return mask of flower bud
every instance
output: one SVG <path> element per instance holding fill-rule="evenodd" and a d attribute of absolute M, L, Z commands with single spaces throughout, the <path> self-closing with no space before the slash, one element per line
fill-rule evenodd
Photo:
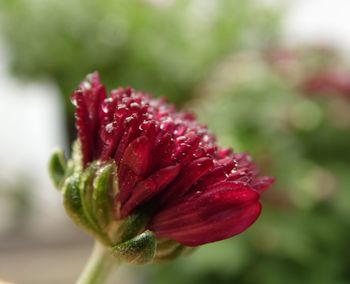
<path fill-rule="evenodd" d="M 144 93 L 122 88 L 115 90 L 107 97 L 104 86 L 99 83 L 98 73 L 90 74 L 73 95 L 72 100 L 76 108 L 76 125 L 78 132 L 78 140 L 73 146 L 72 156 L 66 164 L 62 152 L 56 150 L 49 163 L 50 174 L 55 185 L 61 190 L 65 209 L 73 221 L 111 250 L 114 255 L 127 262 L 141 264 L 155 261 L 159 262 L 172 259 L 190 252 L 189 248 L 231 237 L 245 231 L 258 217 L 262 208 L 259 201 L 261 192 L 269 187 L 274 178 L 258 176 L 257 168 L 248 155 L 235 153 L 228 149 L 219 148 L 215 138 L 206 127 L 196 122 L 192 114 L 176 112 L 175 108 L 161 99 L 154 99 Z"/>

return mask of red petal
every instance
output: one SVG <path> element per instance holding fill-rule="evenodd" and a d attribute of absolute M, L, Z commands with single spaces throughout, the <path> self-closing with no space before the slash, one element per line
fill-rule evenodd
<path fill-rule="evenodd" d="M 264 177 L 258 178 L 254 180 L 254 181 L 251 185 L 254 189 L 258 191 L 262 191 L 266 190 L 275 182 L 275 178 L 266 176 Z"/>
<path fill-rule="evenodd" d="M 103 145 L 101 150 L 100 153 L 101 160 L 105 161 L 109 159 L 114 156 L 114 154 L 123 134 L 123 130 L 122 126 L 118 123 L 117 122 L 113 122 L 106 125 L 104 128 L 100 129 L 101 145 Z M 109 132 L 106 130 L 108 128 Z"/>
<path fill-rule="evenodd" d="M 136 138 L 138 131 L 139 125 L 139 121 L 138 117 L 130 116 L 130 120 L 125 120 L 124 123 L 127 122 L 128 126 L 124 128 L 126 129 L 120 141 L 117 149 L 115 153 L 114 158 L 118 166 L 123 155 L 125 150 L 131 141 Z"/>
<path fill-rule="evenodd" d="M 124 166 L 129 168 L 134 171 L 138 175 L 142 175 L 146 173 L 149 164 L 151 159 L 150 155 L 152 148 L 152 144 L 150 140 L 145 136 L 141 136 L 136 139 L 132 142 L 129 145 L 126 149 L 120 163 L 120 166 Z"/>
<path fill-rule="evenodd" d="M 152 144 L 146 136 L 142 136 L 137 138 L 132 142 L 129 145 L 126 149 L 120 163 L 118 170 L 118 179 L 120 192 L 118 197 L 122 204 L 128 199 L 133 189 L 137 182 L 144 178 L 143 175 L 147 172 L 149 164 L 151 159 L 150 155 L 152 148 Z"/>
<path fill-rule="evenodd" d="M 117 196 L 117 200 L 118 200 L 123 204 L 125 203 L 131 194 L 131 193 L 133 189 L 137 183 L 138 182 L 143 179 L 143 177 L 138 175 L 130 169 L 123 167 L 119 167 L 118 170 L 118 176 L 119 192 Z"/>
<path fill-rule="evenodd" d="M 177 179 L 172 183 L 164 194 L 161 198 L 162 203 L 172 202 L 186 194 L 193 185 L 212 168 L 213 162 L 211 158 L 200 158 L 193 161 L 183 168 Z"/>
<path fill-rule="evenodd" d="M 78 90 L 73 93 L 72 98 L 76 107 L 75 116 L 76 120 L 75 123 L 78 133 L 79 140 L 81 145 L 81 149 L 83 158 L 83 165 L 86 166 L 88 162 L 92 160 L 93 147 L 92 142 L 92 136 L 90 132 L 88 117 L 88 111 L 84 99 L 82 91 Z"/>
<path fill-rule="evenodd" d="M 98 130 L 102 117 L 101 105 L 103 100 L 106 98 L 106 94 L 104 86 L 100 84 L 98 75 L 95 71 L 95 73 L 88 75 L 85 81 L 80 85 L 80 89 L 72 94 L 72 101 L 76 106 L 76 110 L 75 114 L 76 120 L 76 126 L 81 144 L 83 157 L 83 163 L 85 167 L 88 162 L 94 159 L 99 150 L 98 147 Z"/>
<path fill-rule="evenodd" d="M 169 133 L 162 133 L 160 137 L 158 139 L 160 140 L 156 143 L 154 151 L 156 153 L 158 153 L 153 157 L 152 162 L 152 169 L 161 168 L 165 167 L 171 164 L 173 160 L 172 155 L 174 151 L 174 143 L 173 139 Z"/>
<path fill-rule="evenodd" d="M 98 72 L 96 70 L 95 72 L 88 74 L 85 79 L 80 85 L 80 88 L 83 90 L 94 88 L 99 88 L 97 87 L 101 86 Z"/>
<path fill-rule="evenodd" d="M 232 170 L 235 166 L 235 161 L 231 158 L 225 158 L 215 162 L 215 164 L 212 170 L 205 175 L 195 187 L 194 190 L 204 190 L 210 186 L 219 182 L 226 181 Z"/>
<path fill-rule="evenodd" d="M 167 186 L 178 174 L 180 169 L 180 165 L 174 165 L 162 169 L 158 171 L 146 179 L 140 182 L 133 188 L 132 193 L 130 197 L 125 204 L 122 209 L 121 214 L 122 217 L 126 217 L 131 211 L 142 203 L 152 198 Z"/>
<path fill-rule="evenodd" d="M 246 229 L 256 220 L 260 213 L 261 207 L 259 201 L 259 194 L 250 188 L 240 184 L 232 184 L 228 183 L 225 189 L 220 189 L 206 193 L 194 193 L 171 206 L 159 212 L 151 221 L 149 228 L 154 231 L 157 237 L 173 239 L 185 245 L 191 246 L 195 246 L 228 238 L 240 233 Z"/>

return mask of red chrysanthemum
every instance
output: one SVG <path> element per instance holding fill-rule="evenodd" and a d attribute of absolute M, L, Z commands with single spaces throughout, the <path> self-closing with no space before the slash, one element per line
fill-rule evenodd
<path fill-rule="evenodd" d="M 257 177 L 257 170 L 247 154 L 237 154 L 227 149 L 218 148 L 214 135 L 209 133 L 206 127 L 196 122 L 191 114 L 176 111 L 174 107 L 168 104 L 162 99 L 154 99 L 148 95 L 129 88 L 112 90 L 108 98 L 105 89 L 99 82 L 98 74 L 94 73 L 87 78 L 73 94 L 72 99 L 76 107 L 76 125 L 81 146 L 84 168 L 92 161 L 114 161 L 117 166 L 116 176 L 119 186 L 119 192 L 114 198 L 115 217 L 119 219 L 125 218 L 137 208 L 151 202 L 155 209 L 147 226 L 157 237 L 171 239 L 188 246 L 195 246 L 231 237 L 247 229 L 259 216 L 261 209 L 259 201 L 260 192 L 268 188 L 274 179 L 267 177 Z"/>

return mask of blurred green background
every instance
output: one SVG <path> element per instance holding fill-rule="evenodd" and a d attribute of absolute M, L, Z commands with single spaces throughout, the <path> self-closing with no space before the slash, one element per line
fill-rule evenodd
<path fill-rule="evenodd" d="M 193 111 L 217 136 L 222 145 L 233 147 L 235 151 L 247 151 L 251 153 L 264 174 L 274 175 L 278 179 L 273 188 L 263 196 L 264 213 L 253 227 L 240 236 L 217 243 L 204 246 L 191 256 L 165 264 L 136 268 L 139 277 L 131 283 L 163 283 L 204 284 L 208 283 L 277 284 L 281 283 L 340 284 L 350 283 L 350 250 L 348 244 L 350 237 L 350 176 L 349 172 L 350 152 L 350 90 L 331 84 L 326 90 L 310 92 L 304 85 L 307 80 L 325 72 L 346 73 L 349 69 L 346 61 L 337 49 L 324 46 L 289 46 L 281 43 L 282 9 L 251 0 L 202 1 L 198 0 L 101 1 L 83 0 L 76 1 L 2 0 L 0 4 L 0 37 L 7 51 L 8 66 L 14 76 L 24 81 L 49 82 L 57 87 L 65 126 L 65 145 L 60 145 L 67 149 L 74 138 L 73 114 L 69 96 L 87 73 L 98 70 L 102 80 L 109 88 L 129 85 L 160 96 L 165 96 L 179 107 Z M 3 201 L 11 205 L 10 225 L 0 233 L 0 237 L 19 233 L 35 204 L 28 184 L 21 183 L 12 189 L 2 185 L 0 195 Z M 349 86 L 350 74 L 348 79 L 341 83 Z M 78 234 L 77 240 L 88 241 Z"/>

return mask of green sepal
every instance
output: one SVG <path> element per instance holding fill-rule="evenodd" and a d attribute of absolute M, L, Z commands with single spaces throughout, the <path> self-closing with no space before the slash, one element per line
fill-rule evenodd
<path fill-rule="evenodd" d="M 123 219 L 118 225 L 118 227 L 113 236 L 114 243 L 121 243 L 129 240 L 133 238 L 143 231 L 144 231 L 145 227 L 146 226 L 149 219 L 148 215 L 144 212 L 136 212 Z"/>
<path fill-rule="evenodd" d="M 83 170 L 82 159 L 82 155 L 80 142 L 79 140 L 75 140 L 72 147 L 72 151 L 71 158 L 68 160 L 67 165 L 67 172 L 66 176 L 69 176 L 75 173 L 81 173 Z"/>
<path fill-rule="evenodd" d="M 98 224 L 97 220 L 93 214 L 92 213 L 92 197 L 94 188 L 93 187 L 93 182 L 95 177 L 95 173 L 97 169 L 96 165 L 95 163 L 91 163 L 80 175 L 80 182 L 79 187 L 81 200 L 82 208 L 84 214 L 88 220 L 91 227 L 96 231 L 100 231 L 100 228 Z"/>
<path fill-rule="evenodd" d="M 64 155 L 63 150 L 59 148 L 58 148 L 56 149 L 55 149 L 50 158 L 48 165 L 49 174 L 52 181 L 55 187 L 60 190 L 64 181 L 66 170 L 67 165 L 66 162 Z"/>
<path fill-rule="evenodd" d="M 175 241 L 171 240 L 158 240 L 157 243 L 157 248 L 156 253 L 154 259 L 155 262 L 164 262 L 172 260 L 180 256 L 183 256 L 189 254 L 189 252 L 194 250 L 194 248 L 188 247 L 181 244 Z"/>
<path fill-rule="evenodd" d="M 154 235 L 151 231 L 148 230 L 143 233 L 137 236 L 132 239 L 112 247 L 112 251 L 115 256 L 120 259 L 128 263 L 133 264 L 144 264 L 151 263 L 154 259 L 156 248 L 156 239 Z"/>
<path fill-rule="evenodd" d="M 84 213 L 80 192 L 79 186 L 80 180 L 78 176 L 73 175 L 67 178 L 64 185 L 62 190 L 63 202 L 64 207 L 67 213 L 74 223 L 80 227 L 90 232 L 92 231 L 89 222 Z"/>
<path fill-rule="evenodd" d="M 80 186 L 81 182 L 79 176 L 73 175 L 66 179 L 62 189 L 63 202 L 65 210 L 74 223 L 81 228 L 96 238 L 101 242 L 107 245 L 111 244 L 104 234 L 96 230 L 87 216 L 83 207 L 83 202 L 81 197 L 81 193 Z"/>
<path fill-rule="evenodd" d="M 114 178 L 116 170 L 115 163 L 109 163 L 99 169 L 93 182 L 93 188 L 91 204 L 92 215 L 94 216 L 100 228 L 104 230 L 106 229 L 112 218 L 112 212 L 113 212 L 111 207 L 113 195 L 117 191 L 116 187 L 118 186 L 115 178 Z"/>

